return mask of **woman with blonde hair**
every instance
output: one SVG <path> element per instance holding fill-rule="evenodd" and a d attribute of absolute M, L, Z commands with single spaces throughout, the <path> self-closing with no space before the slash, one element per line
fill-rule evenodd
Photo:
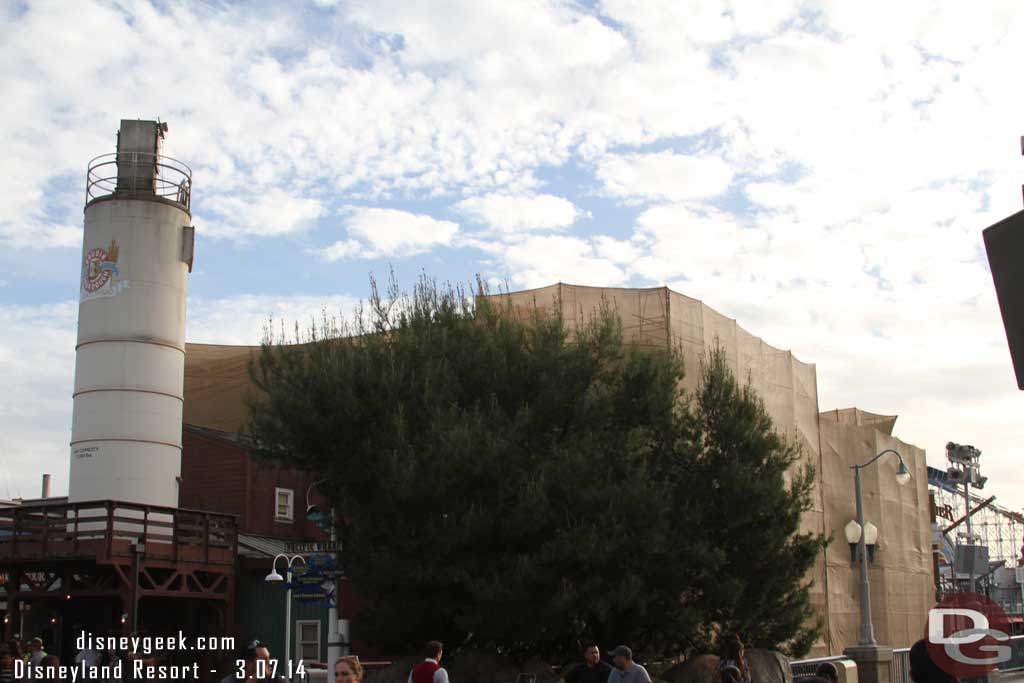
<path fill-rule="evenodd" d="M 362 683 L 363 677 L 363 670 L 358 656 L 344 656 L 338 659 L 335 665 L 335 683 Z"/>

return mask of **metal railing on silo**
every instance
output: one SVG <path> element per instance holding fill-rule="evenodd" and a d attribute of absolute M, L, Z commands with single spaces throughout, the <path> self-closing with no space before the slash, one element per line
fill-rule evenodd
<path fill-rule="evenodd" d="M 155 197 L 178 204 L 187 210 L 190 206 L 192 183 L 192 171 L 186 164 L 166 156 L 140 152 L 122 152 L 101 155 L 90 160 L 87 172 L 86 205 L 98 199 L 115 198 L 120 196 L 134 198 Z"/>

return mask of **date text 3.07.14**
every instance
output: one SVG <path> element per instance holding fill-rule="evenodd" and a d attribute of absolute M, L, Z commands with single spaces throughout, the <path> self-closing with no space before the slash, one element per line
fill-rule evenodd
<path fill-rule="evenodd" d="M 261 680 L 272 679 L 283 677 L 290 680 L 295 677 L 305 678 L 305 671 L 303 660 L 294 661 L 290 660 L 286 662 L 275 659 L 257 659 L 248 663 L 252 667 L 253 671 L 247 671 L 247 661 L 240 659 L 236 659 L 235 677 L 239 682 L 251 677 Z"/>

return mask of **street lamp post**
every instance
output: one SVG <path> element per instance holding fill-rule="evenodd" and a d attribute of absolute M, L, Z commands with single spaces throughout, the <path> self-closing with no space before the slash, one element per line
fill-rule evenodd
<path fill-rule="evenodd" d="M 300 554 L 293 555 L 279 554 L 274 557 L 271 572 L 265 577 L 265 581 L 272 582 L 279 582 L 285 579 L 276 570 L 277 562 L 279 558 L 285 558 L 287 562 L 286 573 L 286 603 L 285 626 L 285 663 L 288 668 L 289 675 L 294 669 L 290 662 L 291 613 L 292 580 L 293 578 L 292 569 L 292 565 L 295 561 L 300 560 L 305 564 L 305 560 Z"/>
<path fill-rule="evenodd" d="M 858 543 L 858 551 L 860 567 L 860 601 L 861 619 L 858 646 L 876 646 L 871 615 L 870 592 L 868 573 L 868 561 L 866 549 L 866 538 L 862 496 L 861 477 L 861 469 L 874 463 L 884 455 L 891 453 L 899 457 L 899 468 L 895 479 L 900 486 L 905 485 L 910 478 L 910 474 L 900 454 L 895 449 L 885 449 L 863 465 L 855 465 L 851 467 L 855 473 L 855 494 L 857 523 L 860 528 Z"/>
<path fill-rule="evenodd" d="M 132 634 L 136 635 L 140 632 L 139 623 L 139 603 L 140 599 L 139 590 L 140 568 L 145 552 L 145 545 L 140 539 L 130 545 L 132 553 L 132 589 L 131 593 L 132 601 L 132 619 L 131 624 Z"/>

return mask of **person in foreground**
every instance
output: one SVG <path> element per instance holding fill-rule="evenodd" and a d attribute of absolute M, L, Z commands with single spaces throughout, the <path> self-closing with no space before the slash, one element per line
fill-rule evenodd
<path fill-rule="evenodd" d="M 600 648 L 595 644 L 587 644 L 582 651 L 584 661 L 570 669 L 565 676 L 566 683 L 607 683 L 609 676 L 612 672 L 612 667 L 601 660 Z"/>
<path fill-rule="evenodd" d="M 607 679 L 608 683 L 651 683 L 651 677 L 643 666 L 634 662 L 631 649 L 623 644 L 608 653 L 613 659 L 614 669 Z"/>
<path fill-rule="evenodd" d="M 953 683 L 956 679 L 953 675 L 941 669 L 932 659 L 928 651 L 927 642 L 922 638 L 912 646 L 909 653 L 909 672 L 911 680 L 915 683 Z"/>
<path fill-rule="evenodd" d="M 831 683 L 838 683 L 839 674 L 837 666 L 831 662 L 823 662 L 816 669 L 815 675 Z"/>
<path fill-rule="evenodd" d="M 335 665 L 335 683 L 362 683 L 363 677 L 363 669 L 358 656 L 350 655 L 339 658 Z"/>
<path fill-rule="evenodd" d="M 717 674 L 718 681 L 723 681 L 725 672 L 731 667 L 739 672 L 740 679 L 739 683 L 753 683 L 746 657 L 745 646 L 737 633 L 729 633 L 722 637 L 721 654 Z"/>
<path fill-rule="evenodd" d="M 407 683 L 449 683 L 447 671 L 439 665 L 443 655 L 443 644 L 437 641 L 432 641 L 425 647 L 425 661 L 413 668 L 410 672 Z"/>

